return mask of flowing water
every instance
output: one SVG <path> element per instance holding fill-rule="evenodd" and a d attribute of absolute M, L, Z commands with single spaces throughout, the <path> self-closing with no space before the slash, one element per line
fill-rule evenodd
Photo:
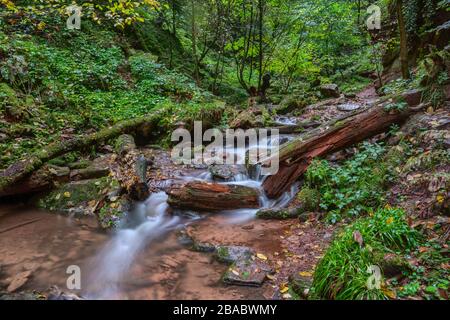
<path fill-rule="evenodd" d="M 262 298 L 261 293 L 248 288 L 227 290 L 219 281 L 225 267 L 211 260 L 207 255 L 186 250 L 177 240 L 175 231 L 200 221 L 207 225 L 211 220 L 211 232 L 219 226 L 233 225 L 237 227 L 252 221 L 258 209 L 243 209 L 227 211 L 212 215 L 192 214 L 192 212 L 180 212 L 176 215 L 170 214 L 167 202 L 168 196 L 163 192 L 153 194 L 144 202 L 135 204 L 133 211 L 128 214 L 131 219 L 123 221 L 119 229 L 108 239 L 108 235 L 96 232 L 94 227 L 79 221 L 52 214 L 30 211 L 23 212 L 22 216 L 32 222 L 20 228 L 23 238 L 16 242 L 17 235 L 7 238 L 14 232 L 4 219 L 0 219 L 0 255 L 5 258 L 2 263 L 10 276 L 6 282 L 13 280 L 15 275 L 25 273 L 30 279 L 24 288 L 34 288 L 44 290 L 53 283 L 65 289 L 66 269 L 68 265 L 79 265 L 82 271 L 82 284 L 81 295 L 90 299 L 162 299 L 173 298 L 186 299 L 215 298 L 233 299 L 237 297 L 248 298 Z M 260 208 L 286 206 L 295 194 L 298 186 L 293 186 L 291 191 L 276 200 L 267 199 L 262 190 L 262 179 L 258 169 L 251 175 L 244 173 L 236 175 L 233 181 L 227 183 L 243 185 L 260 190 Z M 193 175 L 180 176 L 179 180 L 190 181 L 195 180 L 212 181 L 212 176 L 207 170 Z M 249 232 L 248 241 L 253 242 L 253 234 L 264 232 L 257 228 L 253 233 Z M 242 154 L 242 150 L 228 149 L 230 153 Z M 249 145 L 244 152 L 259 145 Z M 271 146 L 271 140 L 263 143 Z M 16 222 L 20 215 L 14 214 Z M 33 264 L 27 270 L 26 264 Z M 5 230 L 2 236 L 1 230 Z"/>

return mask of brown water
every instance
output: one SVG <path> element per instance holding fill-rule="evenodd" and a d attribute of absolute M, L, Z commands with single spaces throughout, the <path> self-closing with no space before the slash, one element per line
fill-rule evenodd
<path fill-rule="evenodd" d="M 25 276 L 28 280 L 17 291 L 32 290 L 44 291 L 54 284 L 66 293 L 67 267 L 71 265 L 80 265 L 82 278 L 82 289 L 71 292 L 93 299 L 260 299 L 267 298 L 268 287 L 254 288 L 227 286 L 220 282 L 221 277 L 227 266 L 217 262 L 208 254 L 189 251 L 179 244 L 174 231 L 181 221 L 166 220 L 176 222 L 166 231 L 143 242 L 133 257 L 128 257 L 118 250 L 117 240 L 134 234 L 135 230 L 122 230 L 126 235 L 110 234 L 99 231 L 93 218 L 78 219 L 18 206 L 0 206 L 0 263 L 1 267 L 0 286 L 5 289 L 14 281 Z M 281 227 L 263 223 L 255 227 L 253 222 L 246 223 L 252 229 L 235 225 L 229 225 L 224 229 L 227 217 L 218 215 L 211 218 L 193 222 L 190 226 L 199 237 L 228 244 L 260 244 L 264 250 L 271 246 L 275 252 L 277 245 L 275 240 L 281 232 Z M 114 251 L 120 256 L 107 257 Z M 118 266 L 125 262 L 126 267 Z"/>

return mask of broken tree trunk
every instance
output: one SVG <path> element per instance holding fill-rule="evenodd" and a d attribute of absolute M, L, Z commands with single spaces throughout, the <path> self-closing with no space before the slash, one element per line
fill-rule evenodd
<path fill-rule="evenodd" d="M 168 193 L 169 195 L 168 204 L 174 208 L 183 209 L 189 209 L 203 211 L 216 211 L 237 209 L 244 208 L 259 208 L 259 194 L 258 190 L 249 187 L 238 185 L 210 183 L 204 182 L 190 182 L 185 184 L 179 184 L 172 186 Z"/>
<path fill-rule="evenodd" d="M 111 166 L 111 170 L 113 174 L 127 194 L 132 200 L 139 201 L 143 201 L 148 198 L 150 194 L 150 190 L 147 183 L 147 169 L 151 161 L 147 159 L 137 150 L 133 136 L 124 133 L 123 135 L 119 136 L 116 142 L 116 153 Z"/>
<path fill-rule="evenodd" d="M 410 108 L 403 111 L 395 111 L 387 112 L 381 104 L 368 110 L 361 111 L 329 124 L 315 130 L 306 136 L 298 138 L 282 146 L 280 150 L 278 159 L 273 157 L 262 161 L 262 165 L 269 165 L 271 161 L 279 161 L 279 171 L 275 174 L 267 177 L 263 183 L 263 187 L 267 195 L 271 198 L 279 197 L 282 193 L 289 189 L 292 184 L 306 171 L 313 158 L 320 157 L 347 147 L 380 133 L 388 130 L 391 125 L 401 123 L 414 111 Z"/>
<path fill-rule="evenodd" d="M 69 152 L 86 148 L 90 146 L 97 145 L 122 134 L 131 132 L 148 123 L 152 123 L 160 118 L 160 114 L 158 112 L 148 116 L 120 122 L 115 125 L 86 136 L 81 135 L 68 140 L 56 142 L 44 147 L 20 161 L 13 164 L 6 169 L 0 172 L 0 193 L 9 187 L 16 183 L 21 183 L 21 180 L 26 178 L 32 173 L 42 167 L 48 161 Z"/>

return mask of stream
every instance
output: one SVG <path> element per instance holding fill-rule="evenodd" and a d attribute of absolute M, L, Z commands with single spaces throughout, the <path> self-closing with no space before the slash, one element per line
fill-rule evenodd
<path fill-rule="evenodd" d="M 0 228 L 1 284 L 6 286 L 23 282 L 19 290 L 46 290 L 52 284 L 66 291 L 67 267 L 71 265 L 80 266 L 82 290 L 72 290 L 76 294 L 89 299 L 209 299 L 263 299 L 265 288 L 226 286 L 219 281 L 227 266 L 216 261 L 209 254 L 190 251 L 177 240 L 177 231 L 190 226 L 204 231 L 220 244 L 227 245 L 235 243 L 255 248 L 277 250 L 277 237 L 281 234 L 282 224 L 272 224 L 254 219 L 258 209 L 241 209 L 208 214 L 177 210 L 171 215 L 167 202 L 168 196 L 163 192 L 154 193 L 144 202 L 135 204 L 126 221 L 122 221 L 118 230 L 111 234 L 99 233 L 94 222 L 84 219 L 77 219 L 27 208 L 6 206 L 0 207 Z M 276 200 L 268 200 L 261 187 L 262 179 L 257 169 L 253 174 L 243 173 L 234 176 L 233 180 L 224 183 L 238 184 L 258 189 L 260 193 L 260 208 L 285 207 L 297 192 L 298 186 L 293 186 L 291 191 Z M 212 175 L 207 169 L 181 175 L 174 180 L 189 181 L 196 180 L 213 181 Z M 227 152 L 239 155 L 244 151 L 227 148 Z M 249 145 L 244 152 L 260 145 Z M 289 141 L 292 136 L 280 137 Z M 270 145 L 270 140 L 262 143 Z"/>

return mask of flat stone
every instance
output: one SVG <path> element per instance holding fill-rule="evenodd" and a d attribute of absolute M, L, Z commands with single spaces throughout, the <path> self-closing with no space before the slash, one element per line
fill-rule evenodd
<path fill-rule="evenodd" d="M 225 273 L 222 278 L 223 282 L 230 285 L 249 286 L 261 286 L 266 278 L 267 274 L 271 271 L 267 265 L 263 263 L 258 260 L 246 259 L 236 261 L 233 265 L 229 267 Z"/>
<path fill-rule="evenodd" d="M 215 257 L 218 261 L 231 264 L 241 260 L 246 260 L 251 258 L 255 253 L 252 249 L 247 247 L 241 246 L 216 246 Z"/>

